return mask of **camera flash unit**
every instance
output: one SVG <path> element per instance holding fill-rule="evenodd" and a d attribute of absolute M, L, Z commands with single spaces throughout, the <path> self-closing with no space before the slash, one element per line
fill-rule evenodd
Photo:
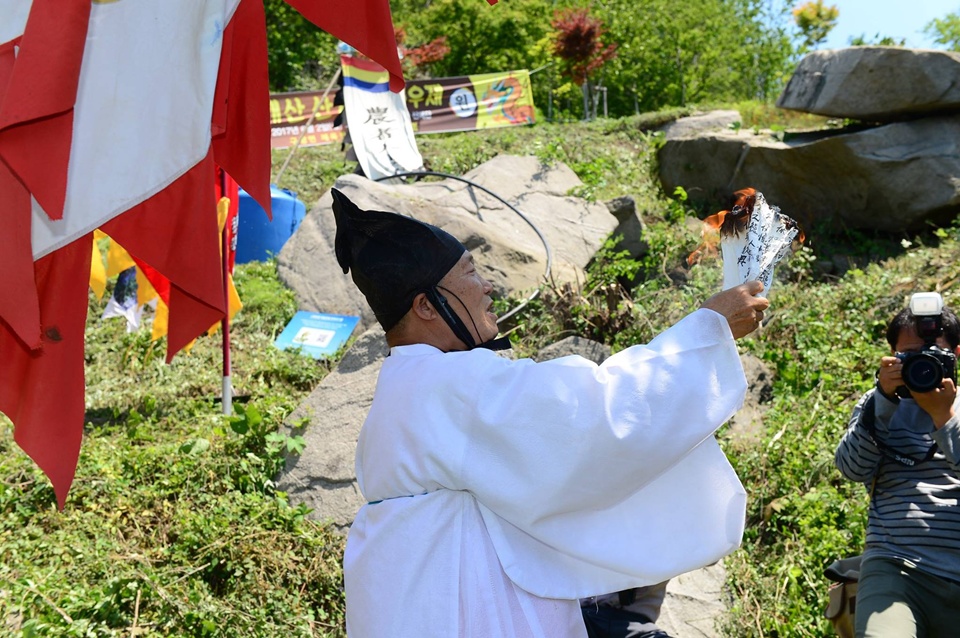
<path fill-rule="evenodd" d="M 910 299 L 909 305 L 910 309 L 914 316 L 937 316 L 941 314 L 943 307 L 943 300 L 941 296 L 938 292 L 919 292 L 913 294 Z"/>

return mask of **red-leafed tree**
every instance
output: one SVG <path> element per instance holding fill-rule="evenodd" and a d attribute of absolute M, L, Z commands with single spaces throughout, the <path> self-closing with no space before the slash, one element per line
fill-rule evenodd
<path fill-rule="evenodd" d="M 559 9 L 555 14 L 551 24 L 555 30 L 554 53 L 563 60 L 562 73 L 580 87 L 583 93 L 585 117 L 596 116 L 596 98 L 591 111 L 591 94 L 598 95 L 591 85 L 590 77 L 608 61 L 616 56 L 616 44 L 604 45 L 601 39 L 605 31 L 601 21 L 590 16 L 587 8 Z"/>
<path fill-rule="evenodd" d="M 398 26 L 395 30 L 396 39 L 402 55 L 401 63 L 404 71 L 404 76 L 408 78 L 414 78 L 422 75 L 431 64 L 440 61 L 450 52 L 450 48 L 447 44 L 447 36 L 438 37 L 427 43 L 410 48 L 406 44 L 407 35 L 405 29 Z"/>

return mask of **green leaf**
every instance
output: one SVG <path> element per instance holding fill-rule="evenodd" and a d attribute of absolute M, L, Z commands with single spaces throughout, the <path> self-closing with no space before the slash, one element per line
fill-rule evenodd
<path fill-rule="evenodd" d="M 210 441 L 205 438 L 194 438 L 184 443 L 179 449 L 181 454 L 192 455 L 198 455 L 208 451 L 211 445 Z"/>

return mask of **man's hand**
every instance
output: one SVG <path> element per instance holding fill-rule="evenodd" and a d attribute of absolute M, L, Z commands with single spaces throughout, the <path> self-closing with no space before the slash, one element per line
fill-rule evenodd
<path fill-rule="evenodd" d="M 754 280 L 715 294 L 704 302 L 701 307 L 715 311 L 724 316 L 727 320 L 734 338 L 738 339 L 754 331 L 760 324 L 763 318 L 763 312 L 769 305 L 769 299 L 755 296 L 763 291 L 763 283 Z"/>
<path fill-rule="evenodd" d="M 911 392 L 913 398 L 919 406 L 930 415 L 936 428 L 940 429 L 954 415 L 953 404 L 957 395 L 957 387 L 952 379 L 944 378 L 940 387 L 925 393 Z"/>
<path fill-rule="evenodd" d="M 893 398 L 897 396 L 896 389 L 903 385 L 902 374 L 902 361 L 898 358 L 894 356 L 885 356 L 881 358 L 881 363 L 877 377 L 878 385 L 882 392 L 889 398 Z"/>

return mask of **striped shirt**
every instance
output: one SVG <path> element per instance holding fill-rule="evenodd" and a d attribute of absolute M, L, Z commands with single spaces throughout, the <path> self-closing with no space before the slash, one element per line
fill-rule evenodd
<path fill-rule="evenodd" d="M 902 399 L 897 403 L 889 400 L 874 389 L 867 392 L 854 409 L 849 426 L 836 451 L 835 460 L 837 467 L 846 478 L 863 483 L 869 488 L 876 477 L 869 512 L 865 555 L 892 557 L 913 565 L 921 571 L 960 583 L 960 419 L 953 417 L 940 430 L 936 430 L 930 417 L 911 399 Z M 869 430 L 870 412 L 874 414 L 874 433 Z M 960 415 L 960 396 L 953 408 Z"/>

